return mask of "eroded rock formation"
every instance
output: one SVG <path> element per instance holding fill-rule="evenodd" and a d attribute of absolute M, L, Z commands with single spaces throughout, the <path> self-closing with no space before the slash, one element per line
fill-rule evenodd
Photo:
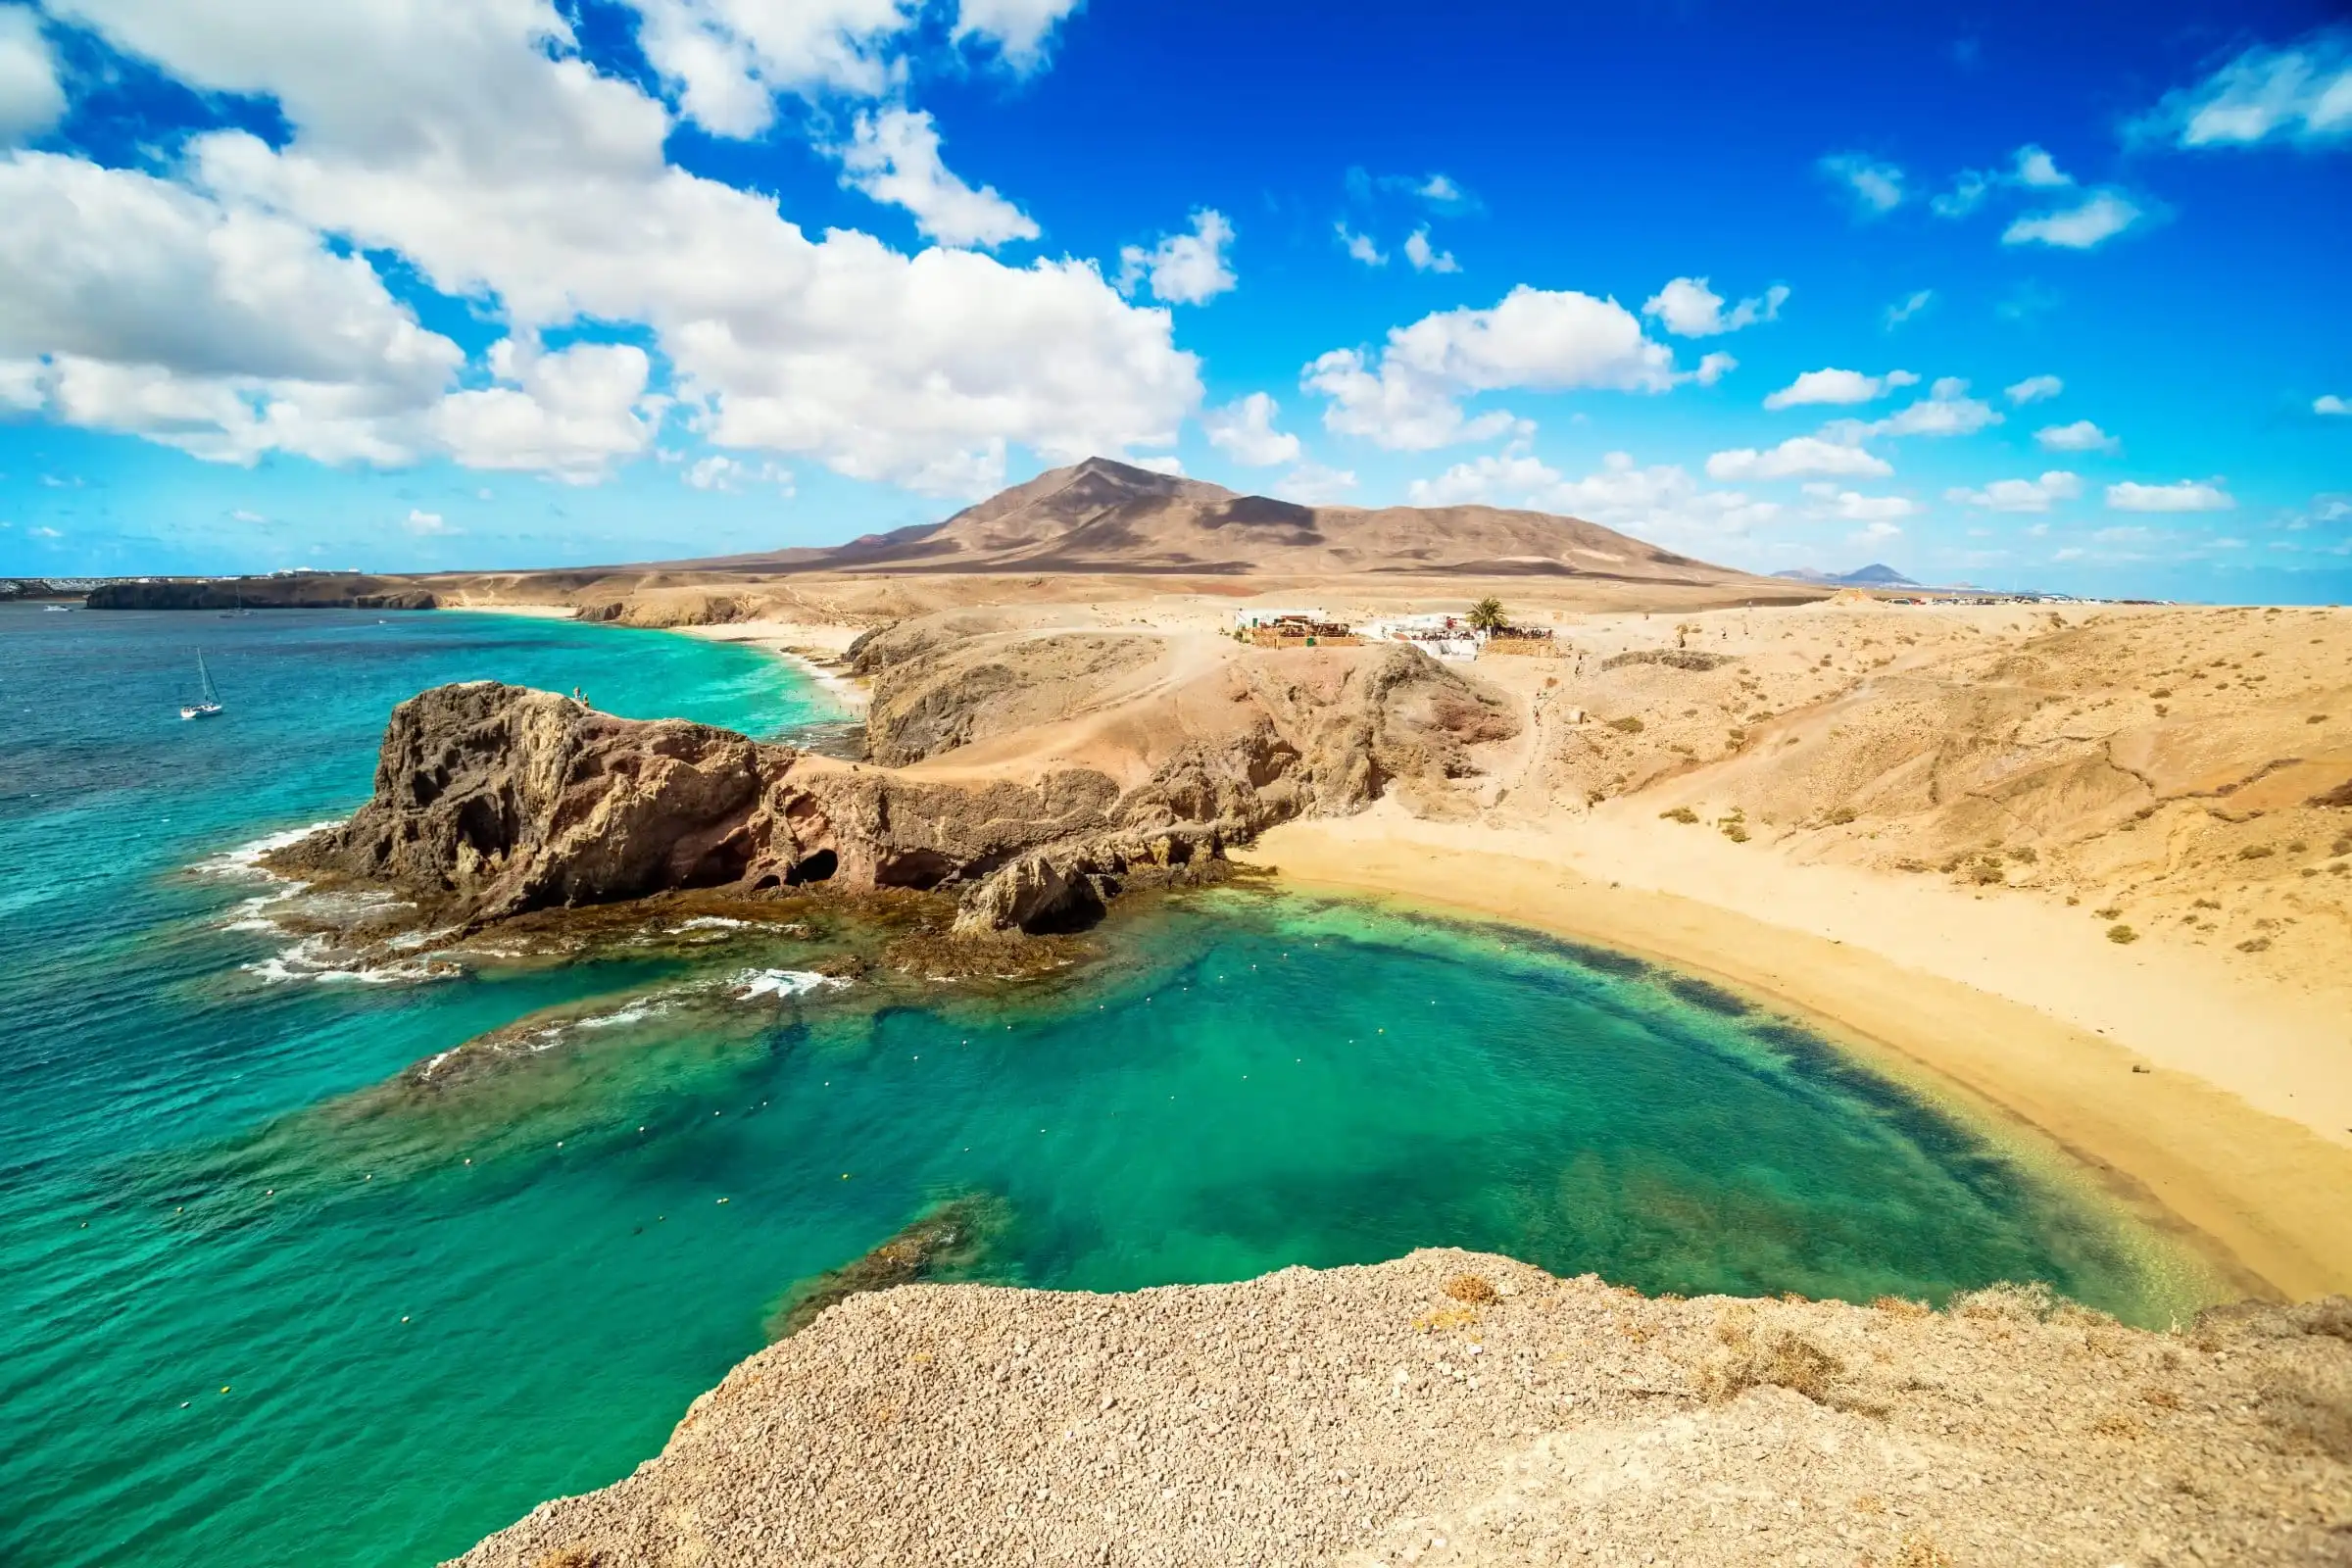
<path fill-rule="evenodd" d="M 733 887 L 750 892 L 829 880 L 851 888 L 949 888 L 962 897 L 958 932 L 1054 930 L 1082 924 L 1133 880 L 1164 882 L 1199 877 L 1230 845 L 1302 812 L 1359 810 L 1396 779 L 1441 781 L 1464 769 L 1465 747 L 1513 732 L 1498 704 L 1415 651 L 1394 647 L 1324 669 L 1322 681 L 1238 695 L 1253 705 L 1219 735 L 1175 748 L 1127 787 L 1100 767 L 1044 760 L 1034 770 L 964 779 L 858 765 L 686 721 L 617 719 L 562 695 L 481 681 L 431 689 L 395 709 L 380 752 L 373 798 L 350 820 L 278 853 L 280 868 L 395 887 L 436 918 L 473 926 L 537 908 L 604 903 L 683 888 Z"/>

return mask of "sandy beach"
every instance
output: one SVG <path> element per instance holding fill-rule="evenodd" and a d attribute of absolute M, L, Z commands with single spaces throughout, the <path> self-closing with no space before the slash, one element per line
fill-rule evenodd
<path fill-rule="evenodd" d="M 1965 918 L 1967 896 L 1757 857 L 1745 875 L 1733 846 L 1697 845 L 1675 857 L 1669 827 L 1600 817 L 1546 833 L 1427 822 L 1385 808 L 1358 817 L 1298 822 L 1275 829 L 1243 858 L 1277 868 L 1289 884 L 1404 898 L 1653 956 L 1790 1007 L 1882 1067 L 1920 1066 L 2053 1140 L 2145 1216 L 2179 1224 L 2242 1284 L 2298 1298 L 2352 1288 L 2352 1145 L 2342 1118 L 2348 1088 L 2340 1021 L 2298 1012 L 2289 1000 L 2191 971 L 2179 956 L 2100 952 L 2005 903 L 1999 926 Z"/>

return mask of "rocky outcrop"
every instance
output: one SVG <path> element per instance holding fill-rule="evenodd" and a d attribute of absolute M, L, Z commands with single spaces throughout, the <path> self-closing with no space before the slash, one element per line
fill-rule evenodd
<path fill-rule="evenodd" d="M 860 766 L 682 720 L 634 721 L 601 713 L 565 696 L 486 682 L 438 687 L 399 706 L 385 731 L 371 799 L 353 818 L 278 853 L 274 863 L 297 874 L 344 878 L 395 888 L 434 919 L 474 926 L 538 908 L 600 904 L 680 889 L 729 887 L 752 893 L 823 881 L 854 889 L 945 888 L 961 896 L 960 932 L 1072 930 L 1130 886 L 1197 880 L 1233 845 L 1303 812 L 1358 810 L 1395 779 L 1442 780 L 1463 769 L 1465 747 L 1511 732 L 1499 707 L 1414 650 L 1396 648 L 1328 672 L 1321 686 L 1288 688 L 1228 735 L 1180 747 L 1132 788 L 1090 766 L 1048 766 L 1033 777 L 946 781 L 885 767 Z"/>
<path fill-rule="evenodd" d="M 1644 1297 L 1588 1276 L 1567 1281 L 1499 1256 L 1429 1250 L 1372 1267 L 1284 1270 L 1250 1282 L 1106 1294 L 929 1284 L 850 1296 L 739 1366 L 689 1408 L 661 1454 L 605 1490 L 547 1503 L 457 1560 L 463 1568 L 1023 1563 L 1130 1565 L 1664 1563 L 1718 1568 L 1766 1564 L 2342 1563 L 2352 1477 L 2352 1302 L 2214 1312 L 2172 1334 L 2149 1333 L 2014 1285 L 1961 1295 L 1945 1306 Z M 920 1262 L 917 1247 L 869 1268 L 880 1279 Z"/>

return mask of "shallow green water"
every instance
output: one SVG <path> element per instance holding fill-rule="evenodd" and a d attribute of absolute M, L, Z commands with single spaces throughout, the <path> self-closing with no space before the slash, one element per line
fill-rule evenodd
<path fill-rule="evenodd" d="M 234 712 L 285 744 L 186 764 L 176 729 L 124 722 L 100 762 L 77 774 L 73 724 L 0 778 L 0 852 L 43 869 L 0 938 L 0 1559 L 30 1564 L 421 1564 L 452 1553 L 549 1495 L 610 1482 L 657 1449 L 688 1401 L 761 1342 L 760 1323 L 792 1282 L 858 1256 L 942 1199 L 986 1194 L 1004 1218 L 975 1271 L 990 1278 L 1093 1290 L 1243 1277 L 1287 1264 L 1372 1261 L 1431 1243 L 1489 1249 L 1654 1290 L 1936 1295 L 2003 1278 L 2036 1278 L 2132 1317 L 2159 1316 L 2199 1282 L 2150 1240 L 1769 1017 L 1631 961 L 1508 933 L 1236 889 L 1139 907 L 1111 924 L 1095 966 L 1044 986 L 895 1002 L 874 982 L 788 997 L 729 977 L 797 967 L 794 942 L 733 929 L 704 955 L 666 953 L 432 984 L 268 983 L 257 969 L 282 938 L 227 928 L 252 887 L 183 867 L 270 828 L 346 808 L 363 792 L 384 693 L 362 696 L 340 648 L 380 634 L 289 620 L 262 631 L 286 673 L 287 712 L 216 659 Z M 680 639 L 430 615 L 386 634 L 414 640 L 379 669 L 395 696 L 461 666 L 772 731 L 817 713 L 816 700 L 777 666 Z M 372 1086 L 481 1032 L 536 1016 L 552 1048 L 516 1071 L 421 1102 Z M 10 655 L 0 701 L 36 683 L 144 667 L 140 630 L 96 653 Z"/>

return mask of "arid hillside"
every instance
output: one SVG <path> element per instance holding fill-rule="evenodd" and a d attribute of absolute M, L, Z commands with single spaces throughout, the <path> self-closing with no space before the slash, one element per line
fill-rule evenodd
<path fill-rule="evenodd" d="M 1383 573 L 1588 576 L 1689 585 L 1759 580 L 1681 557 L 1579 518 L 1479 506 L 1377 509 L 1303 506 L 1094 457 L 1012 487 L 941 522 L 862 538 L 837 549 L 731 559 L 726 564 L 744 569 L 766 564 L 820 570 L 1168 572 L 1207 575 L 1320 576 Z"/>
<path fill-rule="evenodd" d="M 1833 1563 L 1913 1568 L 2013 1563 L 2312 1565 L 2352 1561 L 2352 1303 L 2221 1310 L 2178 1334 L 2148 1334 L 2015 1287 L 1964 1296 L 1942 1313 L 1891 1298 L 1873 1305 L 1655 1298 L 1467 1252 L 1424 1251 L 1378 1267 L 1285 1271 L 1253 1282 L 1109 1296 L 922 1285 L 854 1298 L 740 1366 L 688 1411 L 662 1453 L 610 1489 L 546 1504 L 458 1560 L 466 1568 L 646 1568 L 663 1564 L 1224 1564 Z"/>

